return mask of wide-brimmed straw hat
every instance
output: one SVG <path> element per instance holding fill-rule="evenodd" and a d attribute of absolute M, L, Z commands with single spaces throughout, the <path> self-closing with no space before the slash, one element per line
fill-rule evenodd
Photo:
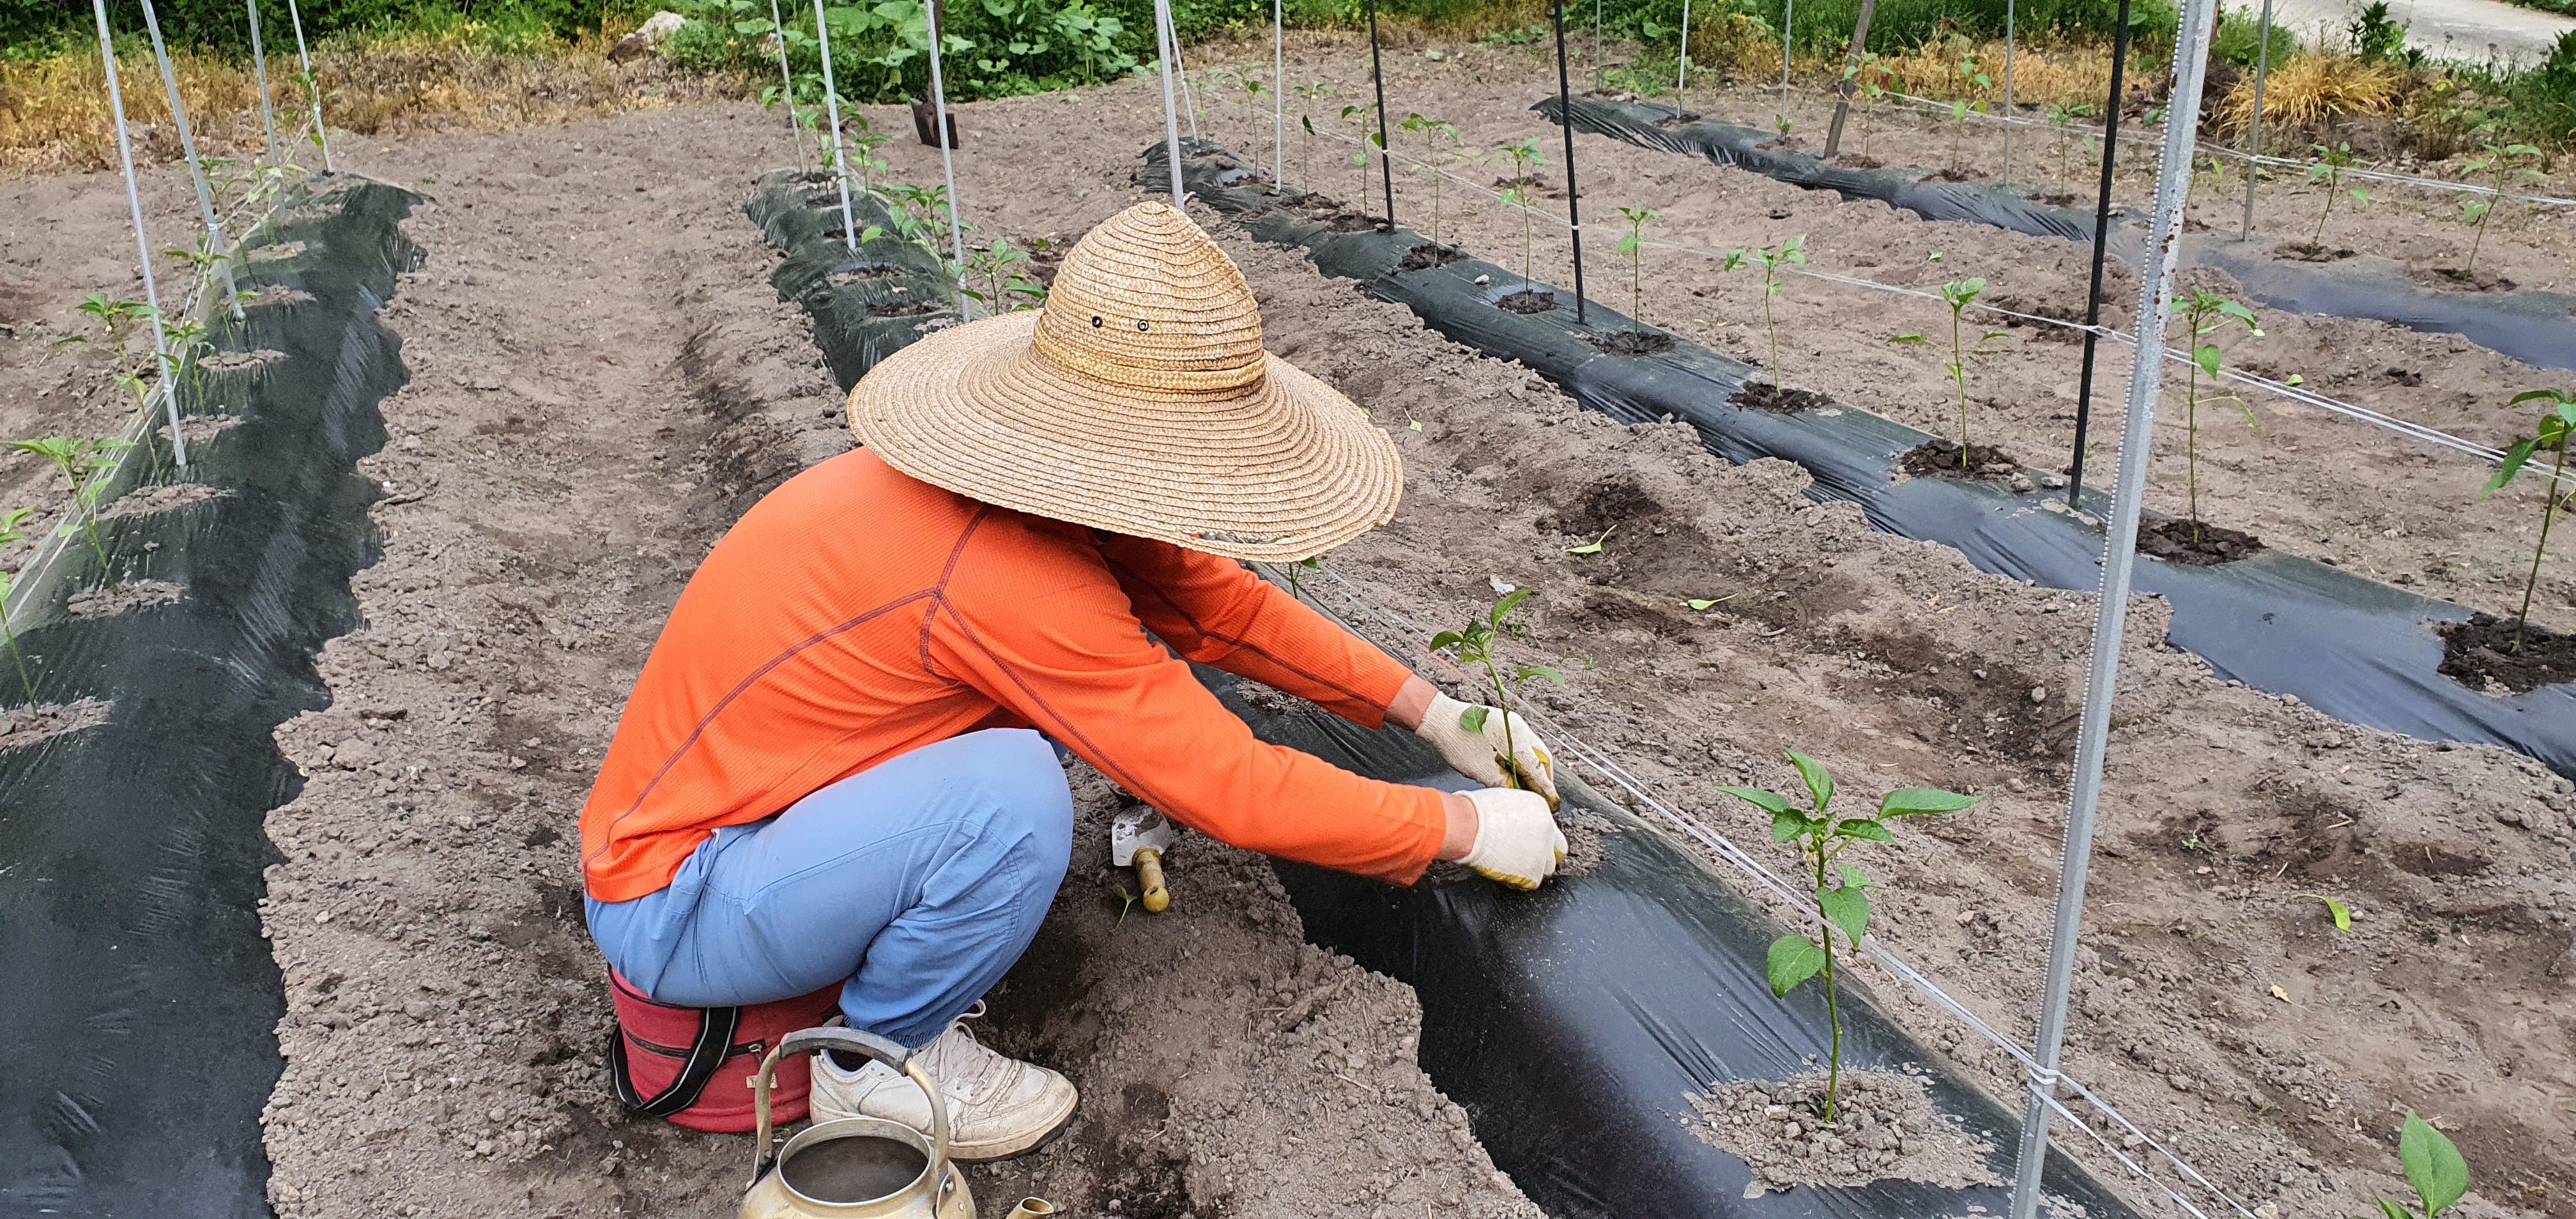
<path fill-rule="evenodd" d="M 1401 496 L 1402 470 L 1396 446 L 1351 400 L 1263 349 L 1259 313 L 1241 271 L 1185 214 L 1163 203 L 1147 201 L 1102 222 L 1069 251 L 1042 310 L 1002 314 L 932 334 L 880 362 L 849 394 L 852 432 L 895 470 L 986 503 L 1236 558 L 1292 561 L 1320 553 L 1390 520 Z"/>

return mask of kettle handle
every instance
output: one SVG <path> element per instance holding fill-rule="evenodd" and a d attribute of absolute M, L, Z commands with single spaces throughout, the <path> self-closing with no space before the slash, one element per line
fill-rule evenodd
<path fill-rule="evenodd" d="M 946 1188 L 950 1141 L 949 1120 L 937 1083 L 913 1058 L 912 1053 L 882 1036 L 845 1028 L 819 1027 L 790 1032 L 766 1055 L 754 1080 L 756 1133 L 753 1184 L 757 1183 L 771 1165 L 772 1135 L 771 1093 L 777 1063 L 786 1055 L 828 1049 L 846 1050 L 885 1064 L 909 1077 L 924 1093 L 930 1108 L 932 1129 L 928 1132 L 932 1147 L 929 1170 L 936 1189 Z"/>

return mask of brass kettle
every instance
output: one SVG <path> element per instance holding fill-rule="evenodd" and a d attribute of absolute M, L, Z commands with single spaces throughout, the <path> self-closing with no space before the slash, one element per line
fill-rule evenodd
<path fill-rule="evenodd" d="M 950 1135 L 946 1104 L 935 1081 L 904 1049 L 881 1037 L 843 1028 L 810 1028 L 788 1034 L 768 1053 L 754 1079 L 756 1130 L 754 1177 L 739 1212 L 740 1219 L 974 1219 L 975 1211 L 964 1175 L 949 1159 Z M 770 1101 L 776 1065 L 784 1055 L 834 1048 L 861 1054 L 907 1075 L 929 1097 L 932 1129 L 927 1135 L 899 1122 L 863 1116 L 820 1122 L 792 1136 L 772 1155 L 772 1113 Z"/>

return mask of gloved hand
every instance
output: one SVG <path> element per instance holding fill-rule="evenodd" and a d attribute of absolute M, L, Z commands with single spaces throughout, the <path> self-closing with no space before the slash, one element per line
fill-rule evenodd
<path fill-rule="evenodd" d="M 1496 788 L 1508 785 L 1499 761 L 1505 754 L 1505 713 L 1464 703 L 1441 693 L 1434 695 L 1415 732 L 1435 747 L 1452 768 L 1473 780 Z M 1559 795 L 1553 776 L 1553 759 L 1544 742 L 1517 713 L 1509 714 L 1511 751 L 1517 762 L 1522 784 L 1543 796 L 1550 810 L 1559 805 Z M 1472 710 L 1484 712 L 1480 729 L 1468 729 L 1460 719 Z"/>
<path fill-rule="evenodd" d="M 1567 843 L 1544 799 L 1533 792 L 1518 789 L 1488 788 L 1462 793 L 1477 809 L 1479 825 L 1475 841 L 1460 861 L 1487 878 L 1520 890 L 1535 890 L 1545 877 L 1552 875 L 1567 853 Z"/>

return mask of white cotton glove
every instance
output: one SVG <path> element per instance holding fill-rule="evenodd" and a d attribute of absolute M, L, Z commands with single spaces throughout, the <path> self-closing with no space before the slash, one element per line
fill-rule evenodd
<path fill-rule="evenodd" d="M 1415 733 L 1435 747 L 1451 767 L 1472 780 L 1493 787 L 1515 786 L 1505 776 L 1499 760 L 1506 754 L 1505 713 L 1465 703 L 1443 694 L 1435 694 Z M 1544 742 L 1517 713 L 1508 714 L 1511 750 L 1526 785 L 1542 796 L 1551 810 L 1559 804 L 1559 794 L 1553 778 L 1553 759 Z M 1483 711 L 1481 730 L 1471 730 L 1460 721 L 1472 711 Z"/>
<path fill-rule="evenodd" d="M 1488 878 L 1516 889 L 1533 890 L 1559 866 L 1567 852 L 1567 843 L 1545 800 L 1532 792 L 1518 789 L 1488 788 L 1462 793 L 1477 809 L 1479 824 L 1475 841 L 1460 862 Z"/>

